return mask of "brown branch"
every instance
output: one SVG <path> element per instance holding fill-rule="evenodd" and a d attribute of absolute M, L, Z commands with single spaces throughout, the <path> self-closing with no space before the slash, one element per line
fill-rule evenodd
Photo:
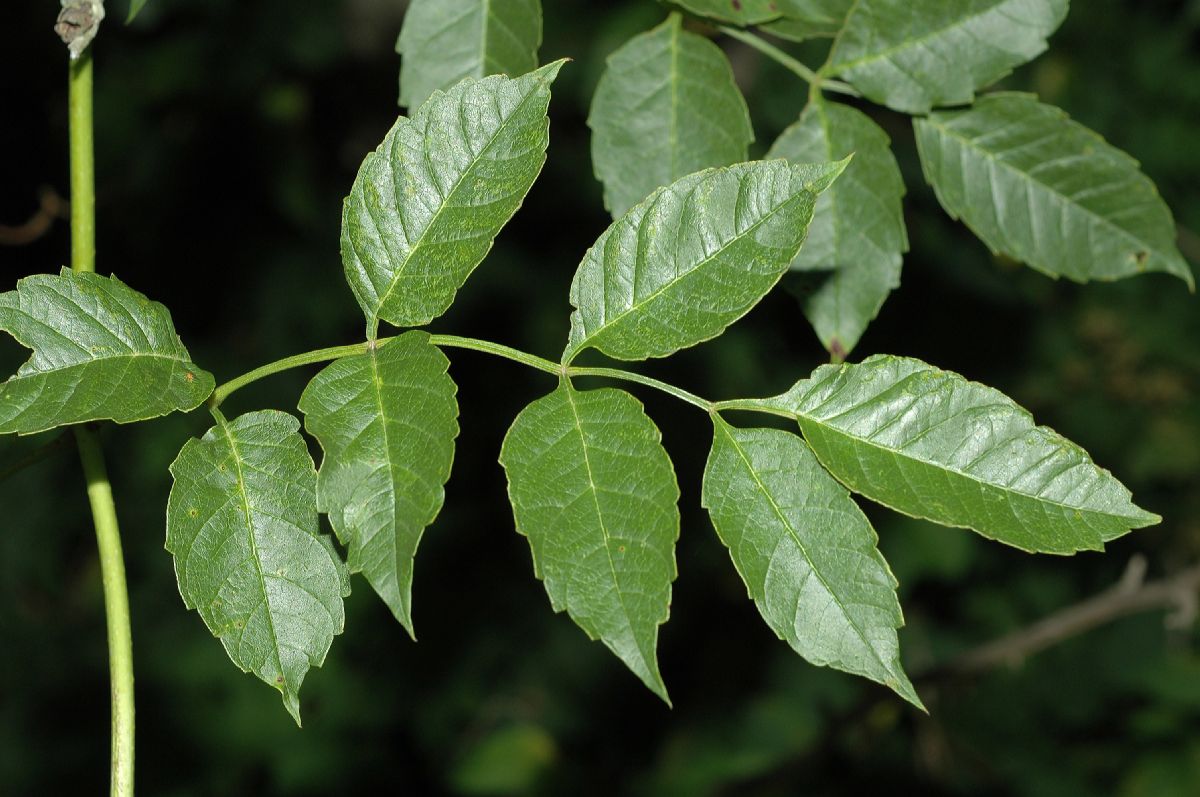
<path fill-rule="evenodd" d="M 921 680 L 952 674 L 962 675 L 980 672 L 1003 666 L 1014 666 L 1034 655 L 1063 641 L 1128 615 L 1159 609 L 1171 610 L 1166 620 L 1171 627 L 1184 628 L 1193 623 L 1197 616 L 1200 585 L 1200 565 L 1195 565 L 1166 578 L 1149 582 L 1144 581 L 1147 565 L 1144 556 L 1136 555 L 1131 559 L 1119 581 L 1108 589 L 1079 603 L 1060 610 L 1025 628 L 979 646 L 924 674 Z"/>
<path fill-rule="evenodd" d="M 68 217 L 69 205 L 52 187 L 44 186 L 39 191 L 39 209 L 25 223 L 14 226 L 0 225 L 0 245 L 16 246 L 29 244 L 39 239 L 49 231 L 55 219 Z"/>
<path fill-rule="evenodd" d="M 916 673 L 912 679 L 921 691 L 930 690 L 925 699 L 938 698 L 938 686 L 980 675 L 997 668 L 1021 663 L 1032 656 L 1068 639 L 1129 615 L 1160 609 L 1170 610 L 1166 620 L 1170 627 L 1185 628 L 1195 622 L 1200 611 L 1200 563 L 1167 577 L 1149 583 L 1145 579 L 1147 563 L 1141 554 L 1132 557 L 1117 584 L 1092 597 L 1053 613 L 1027 627 L 976 647 L 944 663 Z M 768 771 L 725 784 L 719 794 L 755 793 L 769 784 L 795 782 L 816 762 L 831 760 L 842 734 L 860 725 L 881 706 L 896 703 L 895 696 L 880 696 L 880 690 L 871 689 L 845 710 L 829 718 L 828 727 L 819 744 L 783 761 Z"/>

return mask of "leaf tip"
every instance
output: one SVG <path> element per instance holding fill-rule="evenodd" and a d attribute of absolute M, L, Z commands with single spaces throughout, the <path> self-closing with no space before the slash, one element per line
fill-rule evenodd
<path fill-rule="evenodd" d="M 893 676 L 885 681 L 886 685 L 907 702 L 928 716 L 930 712 L 918 695 L 915 688 L 903 671 L 898 670 Z"/>
<path fill-rule="evenodd" d="M 295 722 L 298 728 L 302 728 L 302 724 L 298 696 L 293 692 L 283 683 L 276 683 L 276 688 L 280 691 L 284 707 Z"/>

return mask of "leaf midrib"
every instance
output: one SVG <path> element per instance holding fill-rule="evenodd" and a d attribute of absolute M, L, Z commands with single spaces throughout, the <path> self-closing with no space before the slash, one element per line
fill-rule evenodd
<path fill-rule="evenodd" d="M 266 614 L 276 663 L 280 674 L 285 679 L 280 690 L 286 694 L 291 693 L 280 654 L 281 647 L 276 628 L 270 594 L 267 589 L 260 559 L 248 492 L 245 486 L 245 478 L 242 466 L 242 458 L 236 440 L 227 421 L 221 416 L 219 420 L 222 431 L 228 441 L 236 469 L 238 495 L 242 500 L 242 506 L 255 570 L 267 609 Z"/>
<path fill-rule="evenodd" d="M 842 615 L 866 648 L 870 651 L 873 658 L 890 674 L 895 677 L 892 667 L 881 658 L 838 595 L 831 587 L 811 557 L 805 545 L 769 490 L 759 477 L 757 471 L 736 439 L 730 432 L 727 425 L 719 423 L 722 432 L 731 443 L 759 491 L 767 500 L 773 512 L 787 530 L 788 535 L 800 551 L 813 574 L 841 611 Z M 792 630 L 795 637 L 794 623 Z"/>
<path fill-rule="evenodd" d="M 760 218 L 740 233 L 724 242 L 720 247 L 690 268 L 662 284 L 651 293 L 639 301 L 632 302 L 630 306 L 614 316 L 606 316 L 594 333 L 588 333 L 576 343 L 568 348 L 563 362 L 568 363 L 583 350 L 594 345 L 594 341 L 628 316 L 644 307 L 665 292 L 702 269 L 730 248 L 744 239 L 784 210 L 811 193 L 806 189 L 801 189 Z M 576 308 L 582 327 L 583 323 L 582 308 Z M 701 184 L 697 184 L 689 192 L 689 196 L 697 190 Z M 663 189 L 658 201 L 667 194 L 669 189 Z M 644 254 L 640 246 L 635 256 Z M 604 242 L 606 246 L 608 240 L 606 235 Z M 781 271 L 776 280 L 783 276 Z M 605 277 L 602 263 L 601 272 Z M 605 290 L 607 290 L 607 280 L 605 280 Z"/>
<path fill-rule="evenodd" d="M 409 250 L 402 263 L 391 276 L 388 287 L 377 303 L 372 315 L 372 320 L 377 327 L 380 313 L 404 275 L 415 254 L 424 244 L 425 238 L 435 226 L 463 183 L 481 161 L 486 153 L 493 147 L 500 136 L 524 108 L 527 102 L 538 93 L 538 89 L 545 84 L 540 78 L 535 78 L 533 88 L 525 94 L 506 119 L 499 125 L 478 154 L 457 178 L 436 211 Z M 425 151 L 426 160 L 429 160 L 430 153 Z M 409 126 L 416 128 L 412 120 Z M 459 96 L 460 103 L 465 97 Z M 428 141 L 424 140 L 424 145 L 428 146 Z M 396 170 L 392 168 L 393 178 Z M 428 121 L 426 116 L 421 122 Z"/>
<path fill-rule="evenodd" d="M 573 427 L 579 438 L 588 480 L 589 491 L 592 497 L 597 519 L 604 539 L 604 548 L 614 586 L 622 612 L 622 618 L 631 635 L 640 658 L 648 673 L 654 672 L 646 659 L 632 624 L 631 616 L 625 600 L 610 548 L 611 537 L 606 526 L 603 513 L 599 503 L 598 488 L 596 484 L 588 450 L 588 442 L 583 430 L 582 423 L 577 407 L 573 389 L 566 383 L 564 390 L 574 421 Z"/>
<path fill-rule="evenodd" d="M 803 419 L 819 427 L 827 433 L 832 433 L 867 448 L 889 453 L 895 458 L 918 464 L 933 469 L 956 475 L 982 486 L 1050 505 L 1064 510 L 1085 512 L 1104 517 L 1119 519 L 1142 520 L 1136 516 L 1112 514 L 1088 507 L 1074 506 L 1038 496 L 1012 488 L 985 481 L 972 474 L 964 472 L 955 468 L 915 457 L 902 450 L 879 444 L 873 441 L 860 437 L 831 424 L 825 423 L 811 415 L 795 410 L 798 419 Z M 891 508 L 921 519 L 934 520 L 923 515 L 915 515 L 906 510 L 896 507 L 884 500 L 871 496 L 875 500 Z M 818 448 L 810 446 L 827 470 L 836 475 L 821 456 Z M 963 525 L 954 525 L 959 528 L 975 528 Z M 853 488 L 840 479 L 845 486 Z M 1032 427 L 1030 431 L 1035 431 L 1037 427 Z M 1022 523 L 1022 529 L 1027 527 Z"/>
<path fill-rule="evenodd" d="M 1054 187 L 1028 172 L 1020 169 L 1000 157 L 1000 153 L 995 153 L 976 143 L 977 140 L 957 132 L 945 124 L 936 121 L 939 117 L 932 115 L 916 121 L 920 124 L 925 124 L 947 137 L 960 141 L 965 148 L 980 153 L 983 160 L 999 166 L 1008 174 L 1023 178 L 1025 182 L 1034 184 L 1057 199 L 1062 204 L 1077 209 L 1090 219 L 1100 222 L 1101 226 L 1115 231 L 1121 236 L 1133 242 L 1142 248 L 1168 261 L 1174 260 L 1170 252 L 1164 252 L 1156 246 L 1150 244 L 1139 235 L 1119 225 L 1115 222 L 1066 196 Z M 1067 124 L 1074 125 L 1073 121 L 1066 119 Z"/>

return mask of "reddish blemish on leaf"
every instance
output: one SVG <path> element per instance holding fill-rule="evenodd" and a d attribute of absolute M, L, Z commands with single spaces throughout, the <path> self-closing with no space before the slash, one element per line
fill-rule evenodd
<path fill-rule="evenodd" d="M 733 9 L 740 12 L 742 9 L 742 5 L 741 0 L 731 0 Z"/>

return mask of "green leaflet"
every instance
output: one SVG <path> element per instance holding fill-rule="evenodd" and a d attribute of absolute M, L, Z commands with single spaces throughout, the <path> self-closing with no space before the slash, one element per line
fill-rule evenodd
<path fill-rule="evenodd" d="M 902 256 L 908 247 L 901 200 L 906 190 L 887 134 L 866 115 L 847 106 L 818 99 L 807 106 L 797 122 L 788 128 L 773 145 L 767 157 L 782 157 L 794 162 L 829 161 L 855 154 L 843 175 L 818 198 L 807 241 L 791 267 L 795 269 L 831 269 L 835 271 L 804 304 L 805 313 L 826 349 L 842 360 L 853 348 L 892 290 L 898 287 Z"/>
<path fill-rule="evenodd" d="M 299 404 L 308 430 L 320 442 L 325 454 L 317 480 L 317 509 L 327 513 L 340 541 L 347 547 L 350 572 L 362 572 L 399 621 L 412 635 L 411 592 L 415 554 L 424 530 L 436 517 L 444 501 L 443 487 L 450 474 L 458 431 L 456 386 L 447 373 L 449 362 L 424 332 L 410 331 L 364 354 L 337 360 L 319 373 L 306 388 Z"/>
<path fill-rule="evenodd" d="M 174 479 L 168 503 L 166 549 L 173 554 L 180 593 L 187 607 L 195 609 L 238 667 L 279 690 L 288 713 L 300 724 L 298 692 L 310 666 L 321 666 L 334 636 L 342 632 L 344 620 L 342 597 L 350 593 L 346 574 L 329 538 L 319 533 L 316 500 L 316 474 L 296 417 L 271 410 L 246 414 L 230 422 L 214 411 L 217 422 L 201 439 L 189 439 L 169 469 Z"/>
<path fill-rule="evenodd" d="M 1152 182 L 1142 174 L 1136 161 L 1055 107 L 1042 104 L 1029 94 L 1001 93 L 982 97 L 971 109 L 939 113 L 913 121 L 923 170 L 943 207 L 953 217 L 962 219 L 993 251 L 1005 253 L 1051 276 L 1065 276 L 1075 281 L 1112 280 L 1145 272 L 1162 271 L 1178 277 L 1194 288 L 1193 274 L 1175 246 L 1175 222 Z"/>
<path fill-rule="evenodd" d="M 822 72 L 844 77 L 870 99 L 902 112 L 925 113 L 935 106 L 969 103 L 978 89 L 988 86 L 1046 50 L 1046 38 L 1058 28 L 1067 14 L 1068 0 L 857 0 Z"/>
<path fill-rule="evenodd" d="M 745 161 L 753 133 L 746 104 L 735 83 L 731 67 L 722 50 L 705 38 L 682 30 L 679 14 L 672 14 L 661 26 L 633 38 L 610 56 L 594 96 L 588 122 L 592 130 L 592 156 L 595 173 L 604 185 L 604 203 L 616 219 L 656 189 L 698 170 Z"/>
<path fill-rule="evenodd" d="M 212 393 L 214 386 L 213 376 L 195 365 L 176 333 L 168 309 L 126 286 L 118 278 L 63 270 L 59 275 L 39 274 L 19 280 L 16 290 L 0 294 L 0 328 L 34 351 L 30 359 L 0 387 L 0 433 L 31 434 L 64 425 L 106 419 L 125 424 L 196 408 Z"/>
<path fill-rule="evenodd" d="M 828 474 L 797 434 L 771 429 L 737 429 L 714 416 L 714 442 L 704 475 L 702 504 L 709 510 L 714 526 L 767 624 L 804 658 L 817 665 L 834 667 L 887 685 L 912 704 L 924 708 L 901 665 L 896 629 L 904 624 L 892 574 L 878 549 L 876 532 L 846 490 Z"/>
<path fill-rule="evenodd" d="M 661 357 L 712 338 L 751 309 L 785 273 L 802 245 L 818 195 L 836 179 L 848 162 L 796 165 L 777 160 L 752 162 L 696 173 L 658 190 L 609 227 L 586 254 L 571 284 L 570 302 L 577 309 L 572 313 L 570 337 L 562 362 L 570 362 L 582 349 L 593 347 L 614 358 L 632 360 Z"/>
<path fill-rule="evenodd" d="M 660 433 L 633 395 L 613 388 L 579 392 L 564 381 L 554 392 L 530 404 L 518 415 L 504 440 L 499 462 L 505 467 L 517 530 L 530 540 L 536 576 L 543 580 L 554 611 L 565 611 L 592 639 L 600 639 L 656 694 L 669 703 L 656 657 L 658 628 L 668 617 L 672 582 L 677 574 L 673 550 L 679 533 L 678 488 L 671 462 L 662 446 Z"/>
<path fill-rule="evenodd" d="M 781 0 L 780 7 L 784 17 L 761 26 L 764 30 L 776 36 L 794 41 L 802 41 L 813 38 L 835 36 L 841 29 L 855 0 Z"/>
<path fill-rule="evenodd" d="M 344 204 L 341 243 L 346 278 L 367 318 L 369 336 L 374 338 L 380 318 L 396 326 L 423 326 L 448 308 L 458 290 L 491 248 L 494 238 L 519 207 L 543 166 L 548 139 L 549 87 L 564 62 L 559 61 L 516 79 L 495 76 L 463 81 L 444 93 L 435 93 L 410 118 L 400 117 L 377 149 L 366 157 Z"/>
<path fill-rule="evenodd" d="M 755 24 L 779 18 L 781 14 L 779 0 L 670 0 L 673 4 L 681 7 L 696 15 L 743 26 Z"/>
<path fill-rule="evenodd" d="M 493 74 L 522 75 L 537 68 L 537 52 L 542 36 L 542 12 L 539 0 L 411 0 L 397 44 L 397 52 L 403 56 L 400 75 L 400 105 L 415 109 L 435 91 L 445 91 L 465 77 L 480 78 Z"/>
<path fill-rule="evenodd" d="M 1162 519 L 1133 505 L 1129 491 L 1107 471 L 1095 466 L 1085 451 L 1046 427 L 1035 427 L 1029 413 L 998 391 L 910 358 L 876 355 L 859 364 L 825 365 L 780 397 L 740 403 L 793 414 L 819 461 L 850 489 L 901 512 L 946 525 L 971 528 L 982 535 L 1027 551 L 1066 554 L 1081 550 L 1101 550 L 1105 542 Z"/>

